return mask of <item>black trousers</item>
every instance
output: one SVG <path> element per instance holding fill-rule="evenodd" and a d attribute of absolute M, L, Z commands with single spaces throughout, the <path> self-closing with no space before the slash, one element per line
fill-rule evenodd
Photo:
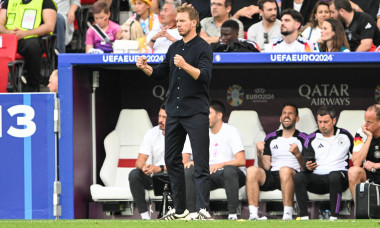
<path fill-rule="evenodd" d="M 36 37 L 31 38 L 18 40 L 18 47 L 17 52 L 24 57 L 25 63 L 26 69 L 27 67 L 28 73 L 27 78 L 28 86 L 33 87 L 39 88 L 39 86 L 41 82 L 41 68 L 42 54 L 44 49 L 43 46 L 43 42 L 41 38 L 37 37 Z"/>
<path fill-rule="evenodd" d="M 342 194 L 342 192 L 348 188 L 348 180 L 347 171 L 333 171 L 326 175 L 319 175 L 310 173 L 306 173 L 302 172 L 298 173 L 294 176 L 294 182 L 296 198 L 300 213 L 300 216 L 307 216 L 308 214 L 307 206 L 308 198 L 307 191 L 318 194 L 323 194 L 330 193 L 330 207 L 331 215 L 336 217 L 339 213 Z"/>
<path fill-rule="evenodd" d="M 151 177 L 144 174 L 141 170 L 137 169 L 135 169 L 130 172 L 129 177 L 129 182 L 130 188 L 133 198 L 134 201 L 137 207 L 140 214 L 145 212 L 148 211 L 148 210 L 145 198 L 145 189 L 149 190 L 154 188 L 153 187 L 153 181 Z"/>
<path fill-rule="evenodd" d="M 209 205 L 209 196 L 210 192 L 209 175 L 209 119 L 207 114 L 196 114 L 189 117 L 177 117 L 167 116 L 165 131 L 165 161 L 169 177 L 171 184 L 171 188 L 174 207 L 176 209 L 176 213 L 180 214 L 183 213 L 186 208 L 186 188 L 184 170 L 184 166 L 182 162 L 182 152 L 186 138 L 186 134 L 188 134 L 190 139 L 195 169 L 195 183 L 197 191 L 196 202 L 197 208 L 207 208 Z"/>
<path fill-rule="evenodd" d="M 216 172 L 210 175 L 210 191 L 219 188 L 224 188 L 226 192 L 228 204 L 228 209 L 230 214 L 236 214 L 239 201 L 239 188 L 245 185 L 246 177 L 244 173 L 237 167 L 233 166 L 224 166 L 223 170 L 219 170 Z M 195 202 L 197 190 L 195 187 L 194 179 L 195 175 L 194 167 L 192 165 L 190 168 L 185 170 L 186 182 L 186 186 L 187 190 L 186 195 L 187 206 L 190 212 L 196 212 L 201 208 L 197 208 Z"/>

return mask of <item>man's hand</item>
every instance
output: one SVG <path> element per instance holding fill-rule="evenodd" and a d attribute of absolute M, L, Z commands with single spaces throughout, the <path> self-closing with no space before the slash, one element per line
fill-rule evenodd
<path fill-rule="evenodd" d="M 253 15 L 259 13 L 259 7 L 254 5 L 249 5 L 251 6 L 244 7 L 237 11 L 234 16 L 234 18 L 236 18 L 235 16 L 240 17 L 245 17 L 251 19 Z"/>
<path fill-rule="evenodd" d="M 180 55 L 176 54 L 174 58 L 174 64 L 178 67 L 183 69 L 186 64 L 187 64 L 183 57 Z"/>
<path fill-rule="evenodd" d="M 13 30 L 14 34 L 16 34 L 18 39 L 19 40 L 25 38 L 27 35 L 28 37 L 27 31 L 22 30 L 18 28 L 17 28 Z"/>
<path fill-rule="evenodd" d="M 308 161 L 306 163 L 306 168 L 311 171 L 312 171 L 318 167 L 318 166 L 316 162 Z"/>
<path fill-rule="evenodd" d="M 218 171 L 218 170 L 223 168 L 224 167 L 222 163 L 218 164 L 215 164 L 210 166 L 210 174 L 212 174 Z"/>
<path fill-rule="evenodd" d="M 145 56 L 139 56 L 139 57 L 136 62 L 136 66 L 140 69 L 142 70 L 146 68 L 147 66 L 147 57 Z"/>
<path fill-rule="evenodd" d="M 142 169 L 142 171 L 143 171 L 145 175 L 149 176 L 154 173 L 158 172 L 162 169 L 158 166 L 155 166 L 151 164 L 145 164 Z"/>
<path fill-rule="evenodd" d="M 289 150 L 293 155 L 297 157 L 300 153 L 299 149 L 297 145 L 297 144 L 294 143 L 290 145 L 290 149 Z"/>
<path fill-rule="evenodd" d="M 186 2 L 185 1 L 182 5 L 182 6 L 186 6 L 193 7 L 192 4 L 190 4 Z"/>
<path fill-rule="evenodd" d="M 366 129 L 365 125 L 362 125 L 362 129 L 363 133 L 367 136 L 367 138 L 371 137 L 372 139 L 373 134 L 369 131 Z"/>
<path fill-rule="evenodd" d="M 258 154 L 257 155 L 261 157 L 265 146 L 265 142 L 263 141 L 258 142 L 256 143 L 257 149 Z"/>
<path fill-rule="evenodd" d="M 192 166 L 194 166 L 194 162 L 193 161 L 189 161 L 191 162 L 188 162 L 184 164 L 184 168 L 187 169 L 191 167 Z"/>
<path fill-rule="evenodd" d="M 73 13 L 72 10 L 69 10 L 67 17 L 68 23 L 69 24 L 70 24 L 74 23 L 75 17 L 75 10 Z"/>
<path fill-rule="evenodd" d="M 363 169 L 364 168 L 369 171 L 372 171 L 373 167 L 375 170 L 375 163 L 374 163 L 370 161 L 366 161 L 363 165 Z"/>

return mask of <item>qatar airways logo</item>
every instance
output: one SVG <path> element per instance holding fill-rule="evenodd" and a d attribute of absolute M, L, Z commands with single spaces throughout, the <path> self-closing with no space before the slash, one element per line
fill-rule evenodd
<path fill-rule="evenodd" d="M 321 106 L 325 105 L 338 106 L 346 106 L 350 105 L 349 88 L 348 84 L 317 84 L 313 85 L 307 84 L 303 84 L 298 88 L 298 92 L 300 96 L 310 100 L 310 105 Z"/>

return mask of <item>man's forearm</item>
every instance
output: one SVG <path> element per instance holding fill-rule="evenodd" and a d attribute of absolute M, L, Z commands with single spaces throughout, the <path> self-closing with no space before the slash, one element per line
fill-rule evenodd
<path fill-rule="evenodd" d="M 153 68 L 151 66 L 147 65 L 146 66 L 146 67 L 141 69 L 142 68 L 140 68 L 145 74 L 149 76 L 151 76 L 153 72 Z"/>
<path fill-rule="evenodd" d="M 186 63 L 185 67 L 182 69 L 184 70 L 196 80 L 199 78 L 200 74 L 201 73 L 199 69 L 194 67 L 187 63 Z"/>

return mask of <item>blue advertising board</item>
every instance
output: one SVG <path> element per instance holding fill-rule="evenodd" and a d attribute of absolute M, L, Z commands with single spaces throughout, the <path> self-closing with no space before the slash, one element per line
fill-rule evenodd
<path fill-rule="evenodd" d="M 0 219 L 44 219 L 53 218 L 53 186 L 55 175 L 55 147 L 54 124 L 54 104 L 55 94 L 51 93 L 37 93 L 35 94 L 0 94 L 0 205 Z"/>

